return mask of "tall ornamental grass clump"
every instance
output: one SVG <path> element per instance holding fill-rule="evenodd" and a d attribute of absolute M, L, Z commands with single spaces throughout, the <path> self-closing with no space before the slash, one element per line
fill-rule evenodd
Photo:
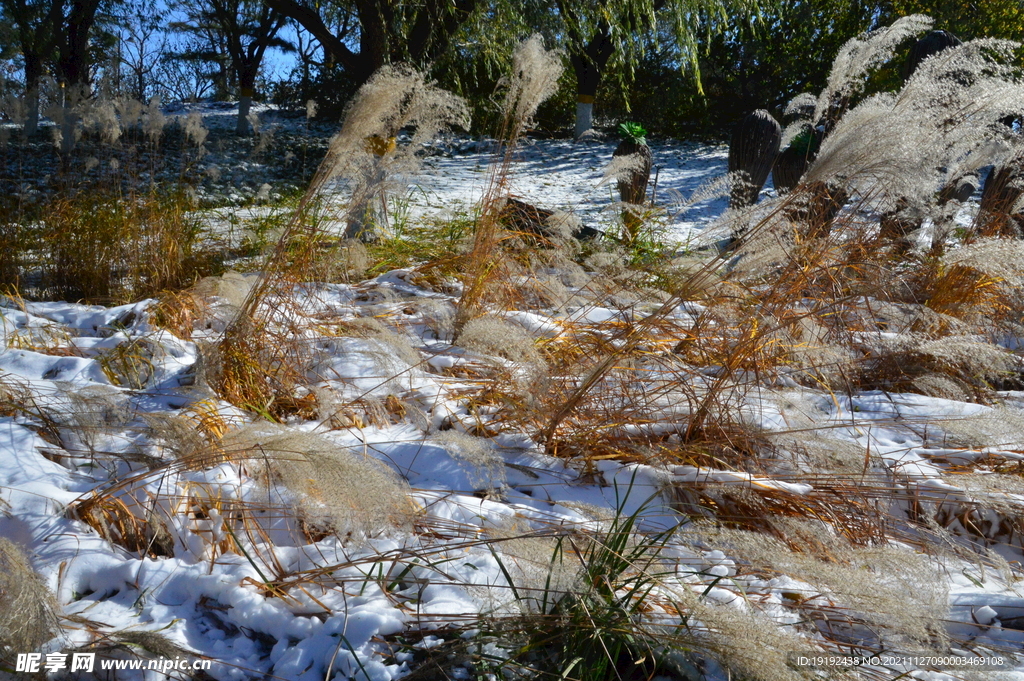
<path fill-rule="evenodd" d="M 349 236 L 360 236 L 365 229 L 368 204 L 373 195 L 384 191 L 387 175 L 400 169 L 410 170 L 417 165 L 416 151 L 444 128 L 468 125 L 468 111 L 463 100 L 429 82 L 424 74 L 406 66 L 384 66 L 359 89 L 347 109 L 341 129 L 332 139 L 326 155 L 290 221 L 264 263 L 260 275 L 214 352 L 219 366 L 215 388 L 227 401 L 269 416 L 293 402 L 295 389 L 304 379 L 309 357 L 302 339 L 278 323 L 282 308 L 269 302 L 282 303 L 290 314 L 301 316 L 302 312 L 285 302 L 296 283 L 305 282 L 324 271 L 324 259 L 342 257 L 346 254 L 323 228 L 322 199 L 337 178 L 348 178 L 354 185 L 347 222 Z M 399 130 L 411 126 L 416 129 L 408 146 L 389 143 Z"/>
<path fill-rule="evenodd" d="M 454 327 L 457 337 L 468 322 L 484 313 L 490 283 L 500 275 L 503 256 L 497 248 L 501 240 L 502 222 L 501 217 L 508 191 L 508 182 L 516 146 L 531 124 L 539 105 L 555 93 L 563 69 L 559 52 L 546 50 L 541 35 L 535 34 L 520 44 L 514 52 L 511 74 L 502 81 L 506 88 L 502 109 L 503 115 L 498 134 L 499 146 L 490 167 L 490 172 L 474 228 L 471 248 L 466 256 L 464 271 L 462 275 L 463 292 L 458 304 Z"/>
<path fill-rule="evenodd" d="M 143 194 L 123 193 L 110 189 L 100 189 L 92 192 L 63 193 L 53 197 L 37 209 L 7 218 L 2 233 L 4 251 L 0 259 L 4 284 L 32 298 L 111 303 L 123 303 L 154 295 L 164 290 L 182 288 L 201 276 L 216 272 L 220 259 L 215 244 L 208 240 L 199 217 L 191 211 L 191 200 L 182 192 L 161 193 L 154 190 Z"/>

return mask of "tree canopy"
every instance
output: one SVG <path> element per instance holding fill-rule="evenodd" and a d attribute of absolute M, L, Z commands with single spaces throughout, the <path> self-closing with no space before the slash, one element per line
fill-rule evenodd
<path fill-rule="evenodd" d="M 1024 6 L 1017 0 L 625 0 L 423 0 L 414 4 L 397 0 L 180 0 L 165 4 L 139 0 L 0 0 L 0 56 L 4 72 L 20 81 L 29 110 L 37 112 L 42 82 L 90 86 L 97 71 L 119 95 L 143 99 L 159 93 L 167 97 L 266 98 L 301 107 L 309 99 L 339 104 L 383 64 L 406 63 L 426 70 L 441 84 L 469 98 L 477 112 L 475 118 L 486 130 L 494 88 L 508 69 L 514 46 L 529 34 L 540 33 L 549 47 L 560 48 L 566 67 L 559 91 L 537 116 L 542 126 L 565 128 L 576 118 L 575 132 L 634 118 L 651 130 L 674 134 L 719 133 L 753 109 L 765 108 L 778 115 L 795 94 L 820 91 L 839 46 L 853 36 L 911 13 L 932 15 L 937 26 L 965 40 L 985 36 L 1024 41 Z M 270 53 L 278 65 L 293 46 L 298 46 L 296 76 L 289 82 L 269 82 L 262 75 Z M 877 78 L 897 78 L 883 71 Z"/>

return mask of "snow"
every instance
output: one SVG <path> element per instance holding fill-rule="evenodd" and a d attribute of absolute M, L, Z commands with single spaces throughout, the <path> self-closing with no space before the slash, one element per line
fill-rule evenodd
<path fill-rule="evenodd" d="M 415 522 L 366 537 L 304 534 L 281 489 L 261 483 L 243 461 L 178 466 L 151 430 L 154 417 L 177 415 L 199 429 L 202 422 L 237 425 L 254 418 L 193 383 L 198 341 L 216 339 L 224 324 L 201 329 L 185 340 L 154 326 L 151 300 L 112 308 L 56 302 L 23 303 L 8 299 L 1 311 L 6 349 L 0 353 L 0 383 L 28 407 L 0 415 L 0 535 L 22 546 L 75 624 L 45 646 L 44 653 L 87 645 L 99 635 L 126 630 L 156 632 L 195 655 L 216 661 L 209 673 L 216 679 L 288 678 L 296 681 L 359 678 L 389 681 L 410 672 L 413 649 L 426 650 L 474 618 L 519 612 L 514 581 L 535 582 L 546 567 L 501 541 L 518 533 L 539 537 L 602 529 L 615 515 L 636 516 L 640 534 L 680 528 L 663 548 L 672 568 L 665 589 L 688 589 L 721 606 L 760 609 L 784 631 L 802 622 L 793 600 L 816 589 L 800 579 L 749 571 L 742 560 L 689 535 L 676 491 L 718 486 L 810 499 L 817 483 L 702 465 L 647 465 L 607 459 L 586 466 L 547 454 L 527 431 L 490 437 L 489 463 L 457 455 L 437 436 L 443 428 L 470 433 L 494 420 L 486 409 L 469 408 L 460 394 L 475 385 L 454 370 L 507 361 L 480 357 L 431 336 L 419 312 L 398 323 L 380 302 L 414 297 L 453 301 L 455 296 L 416 286 L 408 270 L 395 270 L 365 282 L 307 287 L 295 293 L 295 305 L 335 321 L 379 314 L 410 342 L 422 361 L 414 364 L 374 337 L 315 337 L 317 362 L 308 371 L 309 387 L 330 387 L 345 405 L 401 398 L 408 412 L 334 427 L 330 419 L 287 423 L 294 430 L 320 433 L 352 454 L 380 461 L 408 484 Z M 820 406 L 814 426 L 866 452 L 864 475 L 893 480 L 907 490 L 887 502 L 897 505 L 923 499 L 952 504 L 972 498 L 950 472 L 982 457 L 1017 464 L 1024 456 L 1017 444 L 976 450 L 933 446 L 921 424 L 994 412 L 992 407 L 921 396 L 870 391 L 840 396 L 800 389 Z M 1024 679 L 1024 586 L 1019 542 L 992 547 L 1007 561 L 1002 570 L 986 566 L 981 543 L 975 561 L 963 552 L 922 556 L 948 581 L 948 632 L 964 650 L 998 651 L 1014 660 L 999 679 Z M 601 177 L 614 145 L 535 141 L 522 149 L 512 174 L 512 192 L 545 208 L 574 211 L 584 222 L 607 229 L 618 209 Z M 665 142 L 653 144 L 659 195 L 674 199 L 660 227 L 671 242 L 687 243 L 724 210 L 721 198 L 684 207 L 684 199 L 725 170 L 724 148 Z M 410 179 L 411 220 L 471 209 L 479 199 L 490 156 L 468 144 L 447 155 L 428 156 L 422 173 Z M 138 518 L 160 517 L 170 537 L 171 555 L 125 548 L 70 512 L 95 491 L 109 495 Z M 571 326 L 587 325 L 597 333 L 624 320 L 624 311 L 594 305 L 559 314 L 549 310 L 507 310 L 499 313 L 538 339 L 557 339 Z M 136 386 L 115 374 L 105 358 L 144 340 L 151 369 Z M 759 426 L 785 430 L 784 390 L 766 389 L 748 411 Z M 87 411 L 88 435 L 75 433 L 76 412 L 100 394 L 124 403 L 124 419 Z M 257 533 L 237 522 L 234 511 L 248 507 L 261 526 Z M 684 323 L 703 308 L 687 301 L 673 315 Z M 394 652 L 403 631 L 427 637 Z M 960 677 L 915 669 L 912 679 Z M 722 667 L 708 663 L 705 679 L 725 678 Z M 1019 411 L 1024 395 L 1007 393 L 1009 409 Z M 1006 491 L 1003 502 L 1019 510 L 1023 498 Z M 650 616 L 672 619 L 665 607 Z M 808 649 L 822 640 L 808 633 Z M 881 679 L 899 674 L 875 669 Z M 918 553 L 910 542 L 899 550 Z"/>

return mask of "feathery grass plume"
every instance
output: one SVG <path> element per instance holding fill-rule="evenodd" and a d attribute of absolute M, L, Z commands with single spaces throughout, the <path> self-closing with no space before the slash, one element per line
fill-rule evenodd
<path fill-rule="evenodd" d="M 31 652 L 61 632 L 58 617 L 59 605 L 41 577 L 37 574 L 20 547 L 5 538 L 0 537 L 0 661 L 10 668 L 14 668 L 16 654 Z"/>
<path fill-rule="evenodd" d="M 470 350 L 486 355 L 502 357 L 514 362 L 535 366 L 544 364 L 535 345 L 534 338 L 522 327 L 492 315 L 486 315 L 474 319 L 467 323 L 459 336 L 458 344 Z"/>
<path fill-rule="evenodd" d="M 354 177 L 362 167 L 376 155 L 371 147 L 374 137 L 386 140 L 395 136 L 404 128 L 415 127 L 410 144 L 389 149 L 382 155 L 390 166 L 404 168 L 411 164 L 415 167 L 415 155 L 422 144 L 433 140 L 439 131 L 455 126 L 466 128 L 469 124 L 469 112 L 464 100 L 427 81 L 425 74 L 406 65 L 388 65 L 379 70 L 359 90 L 346 110 L 342 128 L 332 140 L 322 170 L 322 183 L 339 176 Z"/>
<path fill-rule="evenodd" d="M 706 588 L 701 584 L 696 591 L 691 588 L 676 588 L 671 590 L 671 600 L 682 616 L 685 637 L 680 637 L 680 632 L 669 629 L 668 640 L 683 638 L 677 645 L 679 649 L 710 657 L 740 678 L 762 681 L 802 681 L 808 676 L 787 664 L 787 652 L 813 649 L 813 644 L 806 639 L 784 629 L 758 608 L 738 595 L 732 602 L 727 604 L 714 602 L 701 594 Z M 655 632 L 665 627 L 651 626 Z"/>
<path fill-rule="evenodd" d="M 454 335 L 454 322 L 456 315 L 455 305 L 446 300 L 428 300 L 418 303 L 416 307 L 420 314 L 424 323 L 433 333 L 437 340 L 451 340 Z"/>
<path fill-rule="evenodd" d="M 1024 448 L 1024 412 L 1003 405 L 968 415 L 928 419 L 929 433 L 934 425 L 940 435 L 930 437 L 940 437 L 941 447 L 962 447 L 970 449 L 989 449 L 1018 450 Z"/>
<path fill-rule="evenodd" d="M 846 42 L 835 57 L 825 88 L 818 97 L 811 122 L 816 122 L 825 118 L 834 125 L 843 114 L 851 98 L 863 89 L 868 73 L 892 58 L 897 47 L 903 42 L 931 28 L 933 21 L 925 15 L 910 15 L 899 19 L 889 26 L 865 33 Z"/>
<path fill-rule="evenodd" d="M 223 449 L 252 460 L 267 487 L 279 483 L 296 495 L 296 504 L 305 521 L 311 526 L 357 537 L 375 534 L 388 529 L 407 525 L 412 518 L 414 507 L 409 497 L 407 484 L 389 468 L 374 459 L 356 453 L 322 436 L 263 424 L 230 431 L 222 440 Z"/>
<path fill-rule="evenodd" d="M 148 428 L 150 441 L 155 445 L 159 453 L 167 452 L 188 470 L 200 470 L 211 467 L 223 461 L 223 454 L 219 444 L 210 434 L 205 432 L 192 420 L 176 414 L 149 413 L 141 415 Z"/>
<path fill-rule="evenodd" d="M 567 549 L 563 552 L 564 539 L 548 536 L 540 536 L 516 523 L 488 530 L 488 539 L 494 541 L 501 551 L 499 558 L 511 582 L 513 600 L 495 598 L 492 590 L 490 608 L 492 614 L 504 614 L 510 611 L 525 615 L 534 614 L 549 615 L 557 603 L 569 594 L 581 588 L 582 567 L 580 560 Z"/>
<path fill-rule="evenodd" d="M 396 332 L 375 318 L 369 317 L 361 317 L 340 323 L 329 331 L 333 336 L 362 338 L 369 342 L 359 348 L 372 361 L 377 373 L 376 378 L 381 382 L 371 391 L 375 394 L 400 394 L 411 387 L 412 376 L 409 369 L 420 364 L 422 359 L 419 353 L 411 344 L 409 338 Z M 321 341 L 321 348 L 326 351 L 328 367 L 333 366 L 333 361 L 340 349 L 338 345 L 326 338 Z M 316 363 L 309 372 L 319 380 L 329 380 L 338 378 L 331 368 L 324 369 Z"/>
<path fill-rule="evenodd" d="M 488 181 L 474 227 L 472 247 L 466 255 L 466 267 L 462 276 L 463 292 L 458 304 L 454 326 L 457 339 L 468 322 L 481 314 L 491 280 L 502 275 L 503 262 L 497 251 L 500 240 L 502 212 L 506 202 L 507 186 L 516 145 L 527 128 L 541 103 L 555 92 L 562 69 L 561 54 L 556 50 L 545 50 L 541 34 L 535 34 L 518 45 L 513 54 L 512 73 L 499 83 L 507 88 L 502 108 L 503 116 L 498 133 L 500 144 L 490 168 Z"/>
<path fill-rule="evenodd" d="M 197 147 L 202 147 L 210 132 L 204 127 L 202 113 L 195 112 L 190 112 L 186 120 L 185 133 L 189 140 Z"/>
<path fill-rule="evenodd" d="M 1019 546 L 1020 540 L 1019 535 L 1024 526 L 1024 508 L 1019 501 L 1024 493 L 1024 484 L 1019 476 L 984 471 L 943 476 L 943 482 L 964 492 L 959 495 L 950 495 L 936 504 L 932 522 L 937 522 L 948 531 L 963 535 L 972 535 L 989 540 L 1001 540 L 1004 545 Z M 1020 581 L 1011 576 L 1008 581 Z M 984 544 L 995 544 L 987 540 Z"/>
<path fill-rule="evenodd" d="M 257 143 L 252 152 L 257 155 L 267 152 L 273 145 L 274 135 L 280 126 L 277 124 L 266 125 L 262 122 L 257 114 L 254 112 L 249 114 L 246 118 L 257 138 Z"/>
<path fill-rule="evenodd" d="M 118 118 L 115 103 L 109 100 L 100 99 L 83 104 L 83 124 L 94 128 L 105 144 L 112 145 L 117 143 L 122 134 L 121 124 Z"/>
<path fill-rule="evenodd" d="M 132 98 L 120 98 L 115 100 L 115 106 L 120 116 L 122 126 L 126 129 L 132 128 L 138 124 L 146 108 L 145 104 Z"/>
<path fill-rule="evenodd" d="M 360 88 L 348 108 L 342 128 L 332 140 L 327 153 L 291 220 L 264 264 L 261 274 L 238 315 L 227 328 L 219 347 L 223 370 L 215 388 L 230 401 L 264 409 L 281 399 L 292 400 L 303 368 L 295 365 L 294 343 L 283 343 L 281 338 L 289 336 L 289 330 L 274 327 L 280 308 L 271 309 L 266 303 L 273 295 L 287 301 L 291 286 L 316 271 L 324 235 L 322 222 L 315 214 L 321 192 L 330 180 L 342 175 L 352 178 L 369 168 L 375 173 L 404 161 L 412 162 L 421 143 L 432 138 L 442 126 L 468 124 L 468 112 L 463 100 L 427 82 L 424 75 L 408 67 L 387 65 Z M 416 125 L 411 144 L 385 148 L 382 156 L 373 153 L 371 137 L 387 140 L 401 128 Z M 293 315 L 301 317 L 301 310 L 292 309 Z"/>
<path fill-rule="evenodd" d="M 343 127 L 332 140 L 323 167 L 326 171 L 321 183 L 342 175 L 354 185 L 349 203 L 347 238 L 365 237 L 364 231 L 370 227 L 366 222 L 371 200 L 378 196 L 384 201 L 388 178 L 399 172 L 414 170 L 420 164 L 416 153 L 425 143 L 432 142 L 439 131 L 455 126 L 466 128 L 469 124 L 469 111 L 462 99 L 428 82 L 425 74 L 407 65 L 390 65 L 381 68 L 359 89 L 346 111 Z M 415 129 L 409 144 L 397 145 L 394 140 L 399 131 L 413 125 Z"/>
<path fill-rule="evenodd" d="M 539 106 L 557 91 L 559 79 L 563 69 L 560 51 L 545 49 L 541 34 L 534 34 L 519 45 L 514 52 L 511 75 L 504 79 L 504 84 L 507 88 L 504 103 L 502 108 L 505 117 L 503 141 L 513 142 L 519 138 L 524 129 L 532 125 L 534 116 Z"/>
<path fill-rule="evenodd" d="M 980 271 L 1005 287 L 1005 293 L 1011 295 L 1018 289 L 1024 288 L 1024 241 L 995 238 L 982 238 L 966 244 L 945 254 L 940 261 L 947 267 L 958 265 Z"/>
<path fill-rule="evenodd" d="M 649 676 L 662 652 L 657 641 L 664 638 L 666 647 L 688 640 L 686 636 L 660 637 L 645 626 L 646 615 L 662 612 L 657 608 L 649 608 L 650 598 L 658 595 L 658 581 L 672 572 L 661 557 L 672 532 L 647 535 L 636 532 L 637 515 L 627 516 L 619 512 L 596 530 L 572 531 L 554 536 L 542 536 L 511 524 L 491 531 L 490 536 L 500 542 L 501 554 L 493 550 L 515 600 L 498 604 L 494 613 L 505 617 L 503 621 L 518 637 L 509 663 L 530 673 L 580 679 L 608 680 L 621 678 L 622 669 Z"/>
<path fill-rule="evenodd" d="M 159 95 L 156 95 L 151 98 L 142 115 L 143 119 L 143 128 L 146 135 L 150 140 L 153 145 L 158 144 L 163 133 L 166 119 L 161 109 L 161 100 Z"/>
<path fill-rule="evenodd" d="M 898 382 L 901 376 L 912 376 L 916 374 L 941 374 L 962 382 L 977 389 L 985 390 L 992 383 L 1020 369 L 1020 359 L 1014 354 L 994 345 L 979 341 L 976 337 L 949 336 L 933 339 L 925 339 L 904 333 L 904 338 L 883 340 L 880 344 L 882 354 L 880 364 L 896 363 L 899 373 L 894 379 Z"/>
<path fill-rule="evenodd" d="M 867 452 L 863 446 L 846 440 L 824 436 L 813 431 L 770 433 L 766 434 L 778 452 L 787 452 L 801 470 L 813 473 L 822 472 L 829 474 L 852 474 L 864 472 L 866 460 L 869 466 L 872 462 L 871 452 Z"/>
<path fill-rule="evenodd" d="M 845 114 L 823 143 L 816 159 L 807 172 L 804 183 L 841 181 L 849 194 L 860 197 L 866 206 L 886 213 L 911 206 L 925 213 L 934 206 L 938 190 L 963 174 L 963 168 L 976 167 L 1006 134 L 1000 119 L 1020 108 L 1024 87 L 1011 62 L 1016 43 L 987 39 L 972 41 L 944 51 L 925 61 L 899 92 L 873 95 Z M 893 130 L 905 132 L 894 136 Z"/>
<path fill-rule="evenodd" d="M 61 444 L 67 451 L 81 455 L 82 451 L 94 454 L 111 434 L 127 425 L 134 415 L 131 405 L 126 395 L 112 386 L 96 385 L 75 390 L 71 385 L 62 387 L 69 404 L 58 407 L 53 415 L 55 421 L 62 424 L 61 435 Z"/>
<path fill-rule="evenodd" d="M 836 385 L 842 376 L 850 374 L 853 369 L 858 356 L 829 329 L 816 320 L 812 310 L 806 310 L 806 316 L 800 315 L 803 310 L 794 309 L 797 316 L 795 320 L 788 323 L 778 322 L 776 336 L 781 347 L 788 355 L 792 367 L 800 374 L 812 382 L 828 385 Z"/>
<path fill-rule="evenodd" d="M 913 333 L 904 333 L 894 337 L 881 337 L 871 343 L 872 355 L 866 359 L 859 380 L 862 386 L 876 386 L 885 389 L 913 389 L 916 377 L 942 375 L 958 383 L 970 392 L 982 393 L 990 389 L 991 384 L 1020 368 L 1020 360 L 1015 355 L 972 336 L 944 336 L 935 338 Z"/>
<path fill-rule="evenodd" d="M 422 358 L 419 353 L 412 345 L 408 337 L 403 334 L 398 333 L 375 317 L 358 317 L 341 323 L 336 327 L 338 335 L 372 339 L 379 342 L 383 351 L 393 356 L 405 364 L 414 366 L 420 363 Z"/>
<path fill-rule="evenodd" d="M 454 458 L 465 463 L 472 469 L 469 471 L 471 483 L 477 486 L 486 486 L 490 491 L 504 486 L 505 472 L 504 460 L 495 451 L 495 445 L 490 439 L 471 435 L 454 430 L 436 432 L 434 439 Z"/>
<path fill-rule="evenodd" d="M 191 292 L 200 304 L 201 316 L 196 322 L 206 327 L 221 331 L 235 319 L 239 313 L 256 281 L 256 277 L 244 275 L 233 271 L 229 271 L 220 276 L 206 277 L 199 280 L 192 288 Z"/>
<path fill-rule="evenodd" d="M 175 643 L 168 637 L 156 631 L 136 630 L 123 630 L 108 634 L 111 645 L 102 645 L 95 648 L 102 657 L 108 657 L 116 650 L 129 653 L 132 658 L 139 659 L 178 659 L 194 655 L 193 651 L 182 647 Z"/>
<path fill-rule="evenodd" d="M 335 243 L 312 269 L 311 273 L 316 280 L 350 283 L 360 280 L 369 268 L 373 265 L 373 261 L 365 245 L 358 239 L 345 239 Z"/>
<path fill-rule="evenodd" d="M 787 541 L 757 532 L 719 528 L 700 529 L 699 533 L 708 546 L 716 548 L 750 563 L 751 567 L 789 576 L 812 585 L 814 591 L 797 596 L 801 612 L 819 624 L 823 634 L 828 635 L 828 618 L 839 620 L 831 613 L 825 619 L 815 615 L 815 611 L 829 612 L 835 606 L 850 616 L 852 622 L 859 620 L 868 624 L 881 639 L 876 643 L 893 645 L 898 649 L 942 649 L 944 638 L 942 620 L 948 610 L 946 583 L 937 573 L 938 567 L 909 549 L 890 546 L 857 547 L 831 533 L 822 522 L 777 517 L 770 519 L 777 531 Z"/>

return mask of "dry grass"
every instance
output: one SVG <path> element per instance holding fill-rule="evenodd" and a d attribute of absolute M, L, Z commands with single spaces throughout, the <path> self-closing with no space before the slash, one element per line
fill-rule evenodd
<path fill-rule="evenodd" d="M 14 668 L 14 659 L 17 654 L 35 650 L 42 644 L 61 632 L 58 619 L 59 605 L 43 580 L 35 571 L 20 547 L 7 539 L 0 537 L 0 661 L 10 668 Z"/>
<path fill-rule="evenodd" d="M 329 159 L 257 278 L 231 273 L 194 282 L 147 270 L 131 286 L 165 289 L 157 321 L 184 339 L 224 333 L 221 343 L 203 347 L 190 402 L 172 417 L 133 414 L 101 394 L 77 394 L 77 421 L 34 406 L 31 387 L 0 382 L 0 414 L 23 419 L 70 454 L 117 458 L 126 466 L 67 510 L 107 540 L 140 557 L 170 556 L 185 546 L 213 568 L 224 553 L 242 555 L 259 577 L 246 578 L 263 596 L 332 614 L 321 593 L 373 590 L 412 612 L 414 585 L 446 576 L 447 564 L 473 550 L 490 552 L 508 584 L 457 584 L 494 609 L 487 618 L 453 619 L 437 654 L 462 655 L 484 639 L 507 654 L 477 653 L 478 672 L 545 674 L 567 679 L 647 678 L 667 668 L 671 657 L 713 658 L 744 679 L 797 679 L 784 654 L 814 644 L 829 649 L 944 651 L 945 582 L 929 555 L 966 557 L 974 548 L 1024 543 L 1024 512 L 1000 490 L 1020 491 L 1020 413 L 1006 406 L 969 417 L 931 420 L 877 419 L 871 427 L 913 430 L 914 447 L 943 471 L 949 494 L 930 494 L 878 452 L 854 410 L 854 398 L 869 390 L 918 393 L 992 404 L 1022 374 L 1018 355 L 998 343 L 1019 335 L 1024 314 L 1024 252 L 1017 241 L 959 234 L 945 252 L 915 248 L 905 231 L 880 229 L 878 213 L 949 218 L 937 197 L 951 168 L 992 141 L 998 103 L 965 104 L 997 84 L 1004 45 L 974 45 L 926 64 L 901 93 L 866 100 L 843 115 L 867 68 L 925 22 L 916 19 L 848 46 L 819 102 L 819 114 L 835 117 L 818 161 L 788 195 L 725 216 L 722 227 L 737 235 L 730 250 L 663 257 L 658 251 L 574 250 L 557 239 L 531 239 L 502 228 L 511 151 L 555 78 L 557 58 L 533 38 L 522 46 L 510 81 L 502 143 L 480 210 L 421 247 L 434 261 L 418 266 L 408 246 L 342 244 L 323 238 L 317 196 L 339 172 L 364 185 L 356 191 L 378 196 L 407 149 L 367 148 L 368 137 L 386 139 L 407 123 L 457 119 L 462 105 L 405 69 L 383 71 L 355 101 Z M 471 492 L 484 504 L 506 501 L 513 469 L 502 457 L 502 435 L 525 435 L 591 482 L 602 484 L 609 462 L 646 464 L 662 500 L 692 532 L 664 537 L 637 527 L 638 519 L 593 512 L 583 525 L 546 525 L 540 512 L 495 527 L 437 517 L 411 501 L 418 492 L 366 451 L 337 445 L 362 429 L 390 427 L 415 428 L 469 472 Z M 411 265 L 404 280 L 432 294 L 406 298 L 369 282 L 351 288 L 366 317 L 320 311 L 296 303 L 296 285 L 395 265 Z M 343 339 L 358 339 L 381 383 L 358 397 L 315 371 L 322 354 L 339 355 Z M 32 578 L 8 586 L 0 574 L 0 595 L 26 599 L 37 615 L 25 646 L 54 634 L 52 601 Z M 101 359 L 123 388 L 146 386 L 146 347 L 129 344 Z M 309 547 L 329 537 L 358 557 L 295 568 L 281 558 L 280 545 Z M 406 381 L 411 367 L 434 372 L 441 396 L 463 412 L 440 414 Z M 98 437 L 142 427 L 139 453 L 105 453 Z M 685 570 L 679 555 L 705 556 L 716 550 L 734 559 L 727 571 Z M 195 474 L 221 465 L 237 474 L 246 492 L 194 481 Z M 877 147 L 897 119 L 924 130 L 906 146 Z M 743 593 L 740 583 L 786 577 L 781 598 Z M 601 322 L 569 321 L 568 308 L 602 307 L 616 314 Z M 4 573 L 29 574 L 27 560 L 0 541 Z M 152 504 L 148 482 L 184 473 L 173 493 Z M 555 321 L 540 331 L 515 323 L 515 312 L 548 313 Z M 391 532 L 412 539 L 381 554 L 364 548 Z M 25 336 L 18 342 L 58 353 L 64 341 Z M 425 364 L 426 350 L 460 362 L 443 370 Z M 434 331 L 429 345 L 409 330 L 420 325 Z M 992 95 L 1005 104 L 1012 84 Z M 965 136 L 952 152 L 948 135 Z"/>
<path fill-rule="evenodd" d="M 502 216 L 508 192 L 508 180 L 516 146 L 530 124 L 540 104 L 554 93 L 562 68 L 559 52 L 545 50 L 541 36 L 537 34 L 522 42 L 513 54 L 512 73 L 504 81 L 506 90 L 502 111 L 503 115 L 497 137 L 501 142 L 490 167 L 487 183 L 474 228 L 472 244 L 462 267 L 463 292 L 458 305 L 454 326 L 455 337 L 459 337 L 467 323 L 483 313 L 489 300 L 492 281 L 514 281 L 515 273 L 506 269 L 508 260 L 496 256 L 500 242 L 507 236 L 502 234 Z"/>
<path fill-rule="evenodd" d="M 414 152 L 424 140 L 431 140 L 438 130 L 451 125 L 467 125 L 466 108 L 461 100 L 427 82 L 423 74 L 407 68 L 389 66 L 380 70 L 359 90 L 347 109 L 344 122 L 287 227 L 266 260 L 259 278 L 250 290 L 218 346 L 215 389 L 230 402 L 271 417 L 295 413 L 296 392 L 310 358 L 302 341 L 273 319 L 288 302 L 295 283 L 311 280 L 317 274 L 323 274 L 324 251 L 338 255 L 322 231 L 318 211 L 321 191 L 340 174 L 359 178 L 350 204 L 359 214 L 350 214 L 350 225 L 357 223 L 358 231 L 347 236 L 360 236 L 366 203 L 372 193 L 381 192 L 389 167 L 414 162 Z M 417 131 L 411 144 L 402 148 L 388 142 L 402 127 L 415 124 Z M 353 262 L 351 248 L 344 251 L 342 261 Z M 303 312 L 292 305 L 289 310 L 293 317 L 301 317 Z"/>
<path fill-rule="evenodd" d="M 205 243 L 197 218 L 190 213 L 190 201 L 183 195 L 123 195 L 106 190 L 54 197 L 31 219 L 22 218 L 7 225 L 11 230 L 9 248 L 4 249 L 5 284 L 20 287 L 24 294 L 37 298 L 77 301 L 82 299 L 108 303 L 122 303 L 137 300 L 164 290 L 184 287 L 196 278 L 219 268 L 219 255 L 210 243 Z"/>

